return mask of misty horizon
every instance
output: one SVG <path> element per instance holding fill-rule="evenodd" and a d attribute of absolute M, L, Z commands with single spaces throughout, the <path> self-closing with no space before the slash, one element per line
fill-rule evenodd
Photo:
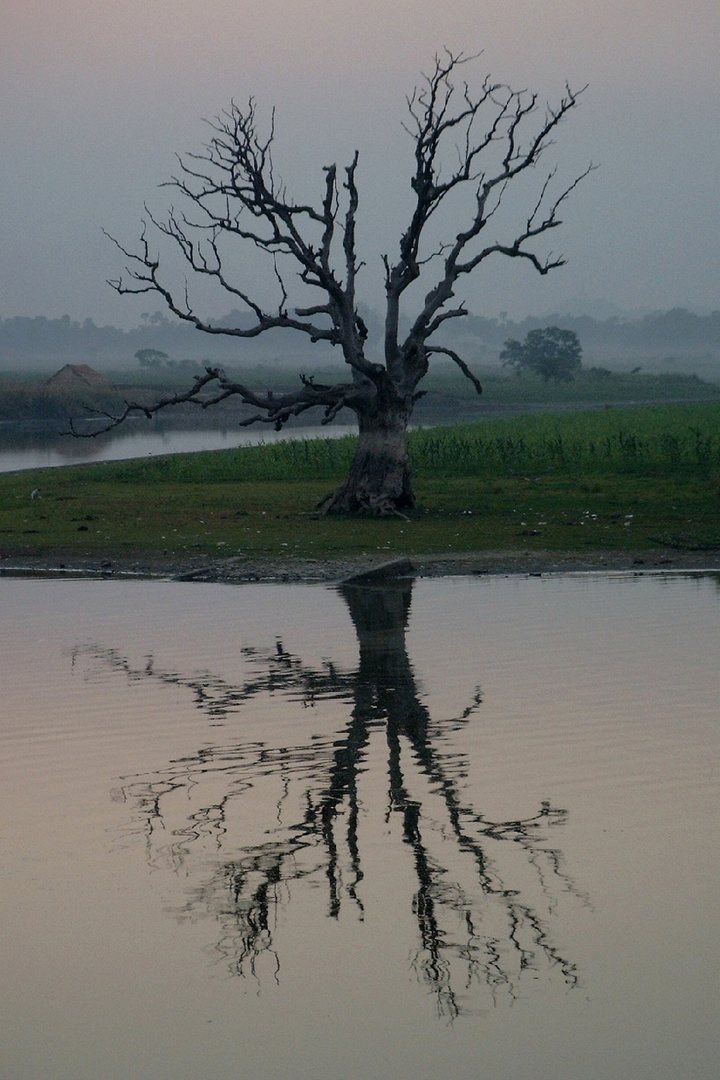
<path fill-rule="evenodd" d="M 307 371 L 342 366 L 342 355 L 326 342 L 311 343 L 305 336 L 277 329 L 252 339 L 204 334 L 174 316 L 158 310 L 130 329 L 96 323 L 88 317 L 82 323 L 65 314 L 60 319 L 48 319 L 44 316 L 0 318 L 0 372 L 49 372 L 67 364 L 85 363 L 101 370 L 138 368 L 138 353 L 144 349 L 158 350 L 180 375 L 184 366 L 211 363 L 232 367 L 270 364 Z M 519 321 L 468 314 L 445 327 L 445 338 L 474 368 L 499 367 L 501 350 L 509 338 L 523 339 L 530 331 L 553 324 L 575 332 L 583 349 L 583 367 L 606 366 L 617 371 L 637 369 L 639 363 L 645 371 L 694 373 L 718 382 L 720 359 L 720 310 L 703 316 L 682 307 L 633 318 L 628 312 L 600 319 L 581 314 L 529 316 Z M 381 312 L 362 306 L 361 313 L 369 332 L 368 355 L 380 355 L 383 327 Z M 232 310 L 217 322 L 232 326 L 242 325 L 247 316 Z"/>
<path fill-rule="evenodd" d="M 0 15 L 0 68 L 2 160 L 0 164 L 0 317 L 89 318 L 102 325 L 137 327 L 147 299 L 118 297 L 106 283 L 123 270 L 123 260 L 103 229 L 131 248 L 137 241 L 145 203 L 162 218 L 172 199 L 162 185 L 176 171 L 176 153 L 200 150 L 209 133 L 204 120 L 254 95 L 264 124 L 275 111 L 277 164 L 289 192 L 298 200 L 316 201 L 323 187 L 322 166 L 336 161 L 341 169 L 359 150 L 358 238 L 364 263 L 358 298 L 375 308 L 383 299 L 382 254 L 393 256 L 406 221 L 413 147 L 402 131 L 406 98 L 443 46 L 469 55 L 482 52 L 469 78 L 480 82 L 485 75 L 538 93 L 538 107 L 558 101 L 567 81 L 575 90 L 589 84 L 578 111 L 559 129 L 552 153 L 561 183 L 593 162 L 599 166 L 564 209 L 562 226 L 542 249 L 566 256 L 568 265 L 542 278 L 529 268 L 494 262 L 470 281 L 457 300 L 484 317 L 576 313 L 578 302 L 598 318 L 603 311 L 644 313 L 681 307 L 708 313 L 719 308 L 720 248 L 716 207 L 720 193 L 720 146 L 716 118 L 720 8 L 709 0 L 629 0 L 593 0 L 572 10 L 558 0 L 519 0 L 510 7 L 494 8 L 466 0 L 446 0 L 440 31 L 436 5 L 424 0 L 370 0 L 361 7 L 349 1 L 308 0 L 301 13 L 289 0 L 210 1 L 200 8 L 186 0 L 128 0 L 122 5 L 81 6 L 74 0 L 28 4 L 7 0 Z M 216 319 L 220 311 L 209 298 L 203 314 Z M 447 222 L 448 234 L 464 224 L 461 214 Z"/>

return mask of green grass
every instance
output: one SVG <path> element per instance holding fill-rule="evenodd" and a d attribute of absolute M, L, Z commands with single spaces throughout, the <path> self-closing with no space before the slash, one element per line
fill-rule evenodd
<path fill-rule="evenodd" d="M 571 382 L 545 381 L 535 374 L 523 373 L 520 377 L 502 371 L 497 368 L 478 369 L 477 374 L 483 386 L 483 401 L 508 404 L 544 403 L 554 405 L 560 404 L 605 403 L 609 404 L 709 400 L 720 400 L 720 385 L 700 378 L 696 374 L 609 371 L 607 368 L 583 368 Z M 473 397 L 475 392 L 469 381 L 460 377 L 456 371 L 436 369 L 430 371 L 423 382 L 423 389 L 456 396 Z"/>
<path fill-rule="evenodd" d="M 557 472 L 604 471 L 627 474 L 662 475 L 720 467 L 720 408 L 717 404 L 661 406 L 617 410 L 609 408 L 518 417 L 481 424 L 468 423 L 411 434 L 409 445 L 414 467 L 418 473 L 443 473 L 467 476 L 496 476 L 525 471 Z"/>
<path fill-rule="evenodd" d="M 720 403 L 534 415 L 414 431 L 407 441 L 420 508 L 408 519 L 316 517 L 312 507 L 343 478 L 354 446 L 351 438 L 295 441 L 229 450 L 0 475 L 0 554 L 7 556 L 58 554 L 98 557 L 152 553 L 177 557 L 198 554 L 275 558 L 292 555 L 322 559 L 367 553 L 410 554 L 491 550 L 639 550 L 665 542 L 699 549 L 720 547 Z M 40 488 L 39 498 L 29 498 L 34 487 Z"/>

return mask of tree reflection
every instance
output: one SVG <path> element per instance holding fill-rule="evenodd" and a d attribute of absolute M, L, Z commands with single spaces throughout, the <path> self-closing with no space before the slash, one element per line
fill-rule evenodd
<path fill-rule="evenodd" d="M 460 717 L 433 721 L 420 695 L 405 641 L 413 582 L 405 580 L 374 586 L 345 585 L 341 588 L 360 642 L 358 669 L 343 671 L 329 661 L 314 668 L 286 651 L 280 640 L 272 651 L 244 650 L 250 674 L 236 686 L 210 672 L 194 676 L 159 669 L 151 658 L 140 668 L 114 650 L 91 646 L 82 649 L 133 679 L 150 679 L 190 689 L 198 707 L 215 720 L 241 708 L 259 695 L 281 694 L 305 707 L 332 697 L 349 704 L 345 729 L 331 736 L 314 736 L 307 745 L 275 747 L 259 742 L 209 746 L 146 776 L 128 778 L 121 795 L 134 806 L 133 832 L 143 831 L 151 866 L 169 866 L 188 879 L 184 916 L 212 915 L 222 927 L 217 952 L 235 974 L 277 978 L 280 971 L 277 924 L 298 886 L 324 884 L 329 918 L 337 920 L 348 904 L 359 919 L 364 919 L 363 827 L 377 809 L 372 792 L 383 791 L 382 827 L 412 868 L 412 911 L 417 930 L 412 965 L 420 980 L 433 992 L 439 1013 L 450 1019 L 475 1008 L 484 996 L 516 998 L 523 978 L 558 977 L 570 988 L 578 984 L 575 966 L 555 942 L 551 929 L 562 893 L 583 899 L 564 870 L 561 854 L 547 839 L 551 829 L 563 823 L 567 812 L 544 801 L 533 816 L 503 821 L 489 820 L 463 798 L 469 762 L 453 743 L 453 737 L 481 705 L 479 690 Z M 380 786 L 369 765 L 381 744 L 387 772 Z M 253 813 L 264 798 L 271 798 L 273 820 L 254 820 Z"/>

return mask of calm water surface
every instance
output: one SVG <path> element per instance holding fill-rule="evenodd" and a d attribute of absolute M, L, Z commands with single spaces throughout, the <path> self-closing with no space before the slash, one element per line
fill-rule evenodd
<path fill-rule="evenodd" d="M 719 853 L 720 795 L 720 582 L 716 576 L 647 575 L 427 580 L 382 589 L 0 580 L 0 896 L 2 1077 L 11 1080 L 162 1080 L 433 1078 L 512 1080 L 715 1080 L 720 1059 Z"/>
<path fill-rule="evenodd" d="M 230 449 L 240 446 L 294 439 L 339 437 L 356 432 L 356 428 L 341 425 L 296 427 L 277 432 L 262 424 L 251 429 L 245 428 L 184 430 L 172 428 L 160 429 L 146 425 L 136 426 L 132 422 L 121 428 L 92 440 L 39 432 L 19 433 L 10 425 L 0 425 L 0 473 L 47 467 L 209 450 Z"/>

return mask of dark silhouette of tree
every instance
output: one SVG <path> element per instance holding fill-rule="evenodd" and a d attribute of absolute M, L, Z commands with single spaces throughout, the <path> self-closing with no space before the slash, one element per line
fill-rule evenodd
<path fill-rule="evenodd" d="M 163 367 L 168 359 L 168 354 L 160 350 L 152 348 L 144 348 L 137 351 L 134 355 L 141 367 L 147 368 L 156 371 Z"/>
<path fill-rule="evenodd" d="M 526 370 L 538 375 L 546 381 L 553 380 L 569 382 L 573 380 L 575 373 L 581 369 L 582 350 L 578 337 L 574 331 L 551 326 L 543 329 L 534 329 L 528 333 L 523 343 L 514 339 L 507 339 L 500 355 L 503 366 L 513 366 L 518 374 Z"/>
<path fill-rule="evenodd" d="M 447 322 L 468 314 L 464 302 L 451 303 L 463 281 L 494 256 L 523 260 L 543 275 L 565 263 L 563 256 L 539 251 L 537 240 L 561 226 L 560 208 L 592 166 L 568 183 L 556 185 L 556 168 L 550 166 L 527 201 L 527 210 L 515 226 L 501 220 L 507 188 L 520 189 L 552 147 L 557 128 L 578 102 L 579 94 L 567 87 L 558 104 L 539 113 L 537 96 L 485 78 L 475 92 L 463 78 L 463 68 L 475 58 L 444 52 L 407 101 L 408 119 L 404 126 L 412 145 L 411 206 L 395 255 L 383 255 L 386 303 L 382 363 L 368 356 L 368 330 L 355 294 L 362 265 L 356 247 L 359 154 L 341 171 L 335 163 L 324 168 L 323 192 L 315 204 L 293 201 L 273 162 L 275 117 L 263 133 L 253 98 L 243 108 L 234 103 L 212 123 L 210 140 L 202 150 L 179 158 L 179 172 L 170 182 L 187 210 L 172 209 L 165 221 L 147 211 L 139 245 L 134 251 L 117 244 L 128 261 L 125 275 L 109 283 L 121 294 L 156 294 L 175 315 L 205 333 L 251 339 L 274 330 L 286 330 L 338 348 L 349 371 L 349 381 L 327 385 L 301 374 L 297 389 L 282 394 L 251 388 L 210 364 L 187 392 L 172 394 L 150 405 L 130 401 L 119 415 L 104 414 L 112 426 L 132 413 L 151 415 L 184 401 L 206 408 L 234 395 L 256 410 L 244 423 L 267 422 L 279 430 L 290 418 L 320 406 L 326 424 L 347 408 L 356 415 L 360 433 L 347 480 L 320 504 L 326 511 L 394 513 L 412 508 L 415 503 L 405 451 L 405 433 L 433 355 L 449 357 L 481 393 L 480 384 L 459 354 L 436 339 Z M 208 281 L 241 309 L 236 323 L 212 322 L 197 312 L 188 284 L 173 285 L 167 250 L 179 252 L 194 281 Z M 269 306 L 261 302 L 239 269 L 250 250 L 267 259 L 276 284 L 276 300 Z M 450 212 L 448 241 L 439 244 L 430 225 L 441 210 Z M 416 285 L 424 291 L 420 303 L 409 290 Z M 402 311 L 408 297 L 416 312 Z M 155 239 L 167 245 L 159 255 Z"/>
<path fill-rule="evenodd" d="M 343 730 L 305 745 L 273 748 L 259 742 L 210 746 L 147 775 L 124 778 L 121 798 L 134 806 L 133 834 L 145 836 L 148 862 L 201 878 L 189 891 L 182 913 L 196 917 L 211 914 L 222 927 L 217 949 L 234 974 L 279 978 L 282 963 L 275 941 L 275 925 L 296 887 L 324 880 L 328 916 L 336 920 L 347 903 L 362 920 L 364 867 L 360 839 L 360 818 L 376 809 L 361 804 L 359 794 L 371 739 L 384 738 L 387 766 L 385 820 L 410 853 L 417 886 L 410 901 L 418 930 L 412 966 L 435 997 L 438 1014 L 450 1020 L 473 1008 L 477 996 L 515 998 L 524 979 L 555 971 L 569 988 L 579 981 L 575 967 L 553 939 L 550 927 L 559 892 L 581 896 L 563 869 L 561 852 L 548 841 L 548 832 L 564 822 L 567 812 L 545 801 L 531 817 L 493 821 L 472 807 L 463 796 L 469 762 L 453 748 L 452 737 L 481 706 L 479 689 L 460 717 L 433 721 L 420 697 L 405 642 L 412 583 L 408 580 L 373 586 L 342 586 L 359 641 L 359 664 L 356 670 L 342 671 L 329 661 L 314 669 L 286 651 L 279 640 L 272 652 L 244 651 L 253 673 L 237 687 L 210 673 L 190 677 L 157 668 L 151 658 L 140 668 L 112 649 L 84 645 L 74 654 L 88 653 L 134 680 L 152 679 L 191 690 L 198 707 L 215 720 L 243 707 L 258 695 L 282 693 L 306 707 L 328 697 L 349 703 L 349 716 Z M 275 806 L 263 832 L 253 841 L 242 834 L 243 800 L 260 787 L 272 787 Z M 507 879 L 518 856 L 517 883 Z M 528 886 L 526 865 L 534 871 Z"/>

